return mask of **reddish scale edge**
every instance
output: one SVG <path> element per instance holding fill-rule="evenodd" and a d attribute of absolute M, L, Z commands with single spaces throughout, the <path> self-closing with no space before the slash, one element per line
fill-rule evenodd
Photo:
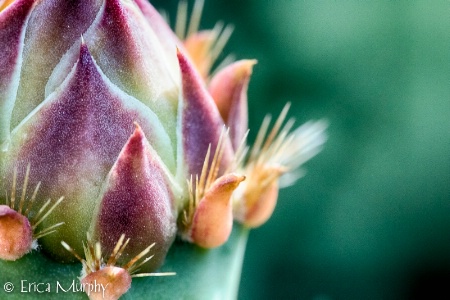
<path fill-rule="evenodd" d="M 247 91 L 249 82 L 253 67 L 256 62 L 255 60 L 240 60 L 226 67 L 215 75 L 212 79 L 209 86 L 209 90 L 219 110 L 221 115 L 230 129 L 230 135 L 235 151 L 242 141 L 248 129 L 248 110 Z"/>
<path fill-rule="evenodd" d="M 224 123 L 214 102 L 204 86 L 201 78 L 195 69 L 181 51 L 177 52 L 182 78 L 182 89 L 183 107 L 181 124 L 183 147 L 185 159 L 188 167 L 188 174 L 201 174 L 203 164 L 209 144 L 211 144 L 212 149 L 216 149 Z M 222 170 L 228 166 L 233 158 L 233 150 L 229 139 L 226 135 L 224 139 L 224 150 L 221 165 Z M 211 154 L 211 161 L 213 156 Z"/>
<path fill-rule="evenodd" d="M 97 25 L 95 23 L 85 35 L 86 41 L 99 65 L 108 77 L 123 90 L 155 109 L 162 109 L 171 111 L 176 117 L 176 102 L 160 101 L 158 107 L 152 105 L 166 90 L 176 86 L 167 66 L 164 52 L 149 24 L 135 3 L 124 4 L 119 0 L 105 0 L 104 10 Z"/>
<path fill-rule="evenodd" d="M 146 0 L 135 0 L 136 5 L 137 5 L 146 19 L 148 23 L 152 28 L 158 37 L 161 44 L 164 48 L 167 53 L 171 53 L 175 54 L 176 47 L 181 48 L 183 47 L 181 42 L 164 19 L 152 5 Z"/>
<path fill-rule="evenodd" d="M 0 109 L 1 113 L 0 120 L 0 146 L 9 136 L 11 116 L 13 110 L 17 89 L 19 85 L 19 81 L 13 79 L 20 71 L 23 46 L 24 32 L 28 17 L 34 4 L 35 0 L 20 0 L 15 2 L 0 13 Z"/>
<path fill-rule="evenodd" d="M 157 114 L 170 138 L 173 146 L 176 146 L 176 131 L 177 99 L 175 95 L 179 81 L 175 54 L 173 49 L 173 57 L 169 59 L 156 34 L 148 23 L 137 5 L 133 1 L 105 0 L 104 7 L 94 23 L 83 36 L 96 62 L 108 78 L 123 91 L 139 100 Z"/>
<path fill-rule="evenodd" d="M 57 0 L 43 0 L 38 1 L 30 16 L 25 37 L 20 83 L 17 95 L 17 99 L 13 112 L 11 125 L 14 129 L 29 113 L 45 99 L 45 86 L 53 70 L 60 60 L 62 55 L 69 49 L 90 26 L 98 13 L 102 0 L 65 1 Z"/>

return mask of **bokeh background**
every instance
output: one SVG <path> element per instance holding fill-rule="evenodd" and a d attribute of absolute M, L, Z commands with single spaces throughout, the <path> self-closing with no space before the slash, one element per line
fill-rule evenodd
<path fill-rule="evenodd" d="M 268 223 L 251 232 L 242 273 L 239 299 L 429 299 L 432 291 L 441 291 L 450 297 L 450 237 L 450 1 L 270 0 L 206 0 L 201 28 L 211 28 L 218 19 L 235 25 L 235 31 L 223 54 L 233 53 L 237 58 L 256 58 L 259 62 L 254 71 L 249 90 L 251 141 L 254 137 L 266 112 L 277 115 L 289 100 L 292 104 L 290 114 L 300 124 L 311 119 L 325 119 L 329 121 L 328 140 L 323 151 L 304 166 L 308 173 L 296 185 L 282 190 L 275 213 Z M 178 0 L 151 1 L 156 7 L 166 9 L 173 18 Z"/>

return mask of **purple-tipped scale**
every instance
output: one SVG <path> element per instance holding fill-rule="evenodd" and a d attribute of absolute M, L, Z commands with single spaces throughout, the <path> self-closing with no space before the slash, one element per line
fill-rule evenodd
<path fill-rule="evenodd" d="M 209 144 L 211 144 L 213 149 L 217 146 L 224 123 L 216 106 L 213 99 L 206 89 L 200 76 L 193 66 L 182 52 L 178 50 L 178 57 L 182 78 L 182 114 L 181 118 L 182 130 L 181 134 L 185 160 L 187 165 L 187 175 L 193 175 L 200 174 L 202 169 L 203 163 Z M 233 158 L 233 150 L 228 135 L 224 139 L 224 151 L 221 163 L 222 169 L 230 164 Z"/>
<path fill-rule="evenodd" d="M 149 262 L 142 267 L 146 271 L 153 271 L 161 265 L 169 248 L 173 241 L 176 234 L 176 215 L 173 200 L 173 195 L 159 156 L 149 144 L 141 128 L 136 124 L 136 129 L 125 145 L 108 176 L 94 219 L 93 230 L 93 237 L 99 240 L 107 253 L 112 252 L 122 233 L 131 238 L 123 258 L 128 260 L 142 251 L 142 245 L 155 244 L 153 251 L 155 255 Z"/>

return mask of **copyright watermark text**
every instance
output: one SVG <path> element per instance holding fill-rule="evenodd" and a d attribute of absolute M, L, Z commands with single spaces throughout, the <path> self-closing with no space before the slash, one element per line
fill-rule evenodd
<path fill-rule="evenodd" d="M 87 293 L 88 297 L 92 293 L 101 293 L 104 299 L 106 289 L 109 284 L 103 284 L 99 283 L 95 280 L 90 283 L 81 283 L 76 280 L 69 282 L 65 282 L 63 283 L 58 281 L 54 282 L 38 282 L 27 280 L 21 280 L 20 283 L 7 282 L 3 284 L 3 289 L 6 293 L 10 293 L 14 291 L 21 293 L 76 293 L 80 292 Z"/>

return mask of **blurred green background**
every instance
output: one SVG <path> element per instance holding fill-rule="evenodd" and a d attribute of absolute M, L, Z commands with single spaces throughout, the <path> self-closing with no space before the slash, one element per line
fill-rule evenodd
<path fill-rule="evenodd" d="M 279 203 L 270 221 L 250 234 L 242 275 L 239 299 L 429 299 L 430 291 L 441 290 L 450 297 L 450 222 L 450 1 L 401 1 L 223 0 L 206 0 L 201 28 L 211 28 L 218 19 L 235 25 L 235 30 L 224 54 L 232 53 L 238 58 L 256 58 L 259 62 L 254 71 L 249 90 L 251 141 L 255 136 L 265 113 L 278 114 L 286 102 L 292 102 L 290 115 L 296 118 L 299 124 L 311 119 L 325 118 L 329 121 L 328 140 L 323 151 L 304 166 L 308 173 L 296 185 L 281 191 Z M 150 1 L 158 8 L 165 8 L 173 18 L 178 1 Z"/>

